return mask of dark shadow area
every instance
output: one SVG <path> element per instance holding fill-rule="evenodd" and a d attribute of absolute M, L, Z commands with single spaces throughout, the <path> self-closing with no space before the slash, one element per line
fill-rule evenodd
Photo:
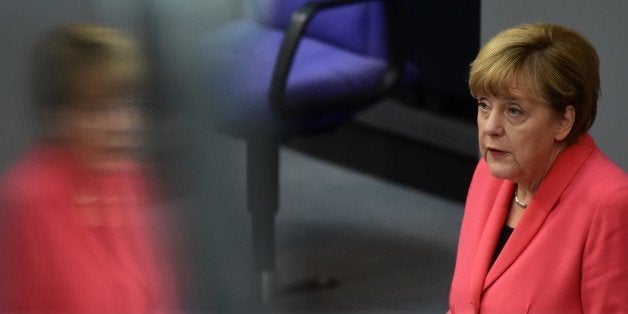
<path fill-rule="evenodd" d="M 435 146 L 423 143 L 356 123 L 351 123 L 327 132 L 310 136 L 301 136 L 290 141 L 287 146 L 301 152 L 321 158 L 355 170 L 362 171 L 389 181 L 401 184 L 439 196 L 460 202 L 464 202 L 468 185 L 471 179 L 477 159 L 448 151 Z"/>
<path fill-rule="evenodd" d="M 469 95 L 467 85 L 468 67 L 477 53 L 480 43 L 480 0 L 463 1 L 455 0 L 431 1 L 401 0 L 404 14 L 400 17 L 403 22 L 405 49 L 406 58 L 418 67 L 421 74 L 412 89 L 413 99 L 406 104 L 429 110 L 436 114 L 456 118 L 470 123 L 474 123 L 475 112 L 474 101 Z M 459 106 L 468 102 L 471 106 Z"/>

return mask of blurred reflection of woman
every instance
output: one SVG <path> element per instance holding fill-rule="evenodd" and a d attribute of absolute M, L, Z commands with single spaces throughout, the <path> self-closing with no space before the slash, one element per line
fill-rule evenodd
<path fill-rule="evenodd" d="M 142 117 L 138 102 L 144 79 L 143 61 L 135 44 L 117 30 L 100 26 L 74 24 L 61 26 L 48 33 L 37 51 L 35 80 L 43 118 L 47 126 L 44 138 L 30 150 L 4 175 L 0 189 L 1 212 L 0 307 L 2 312 L 73 313 L 139 313 L 172 312 L 175 308 L 175 285 L 163 239 L 157 237 L 157 228 L 163 227 L 156 213 L 152 209 L 154 181 L 148 180 L 134 153 L 140 144 Z"/>

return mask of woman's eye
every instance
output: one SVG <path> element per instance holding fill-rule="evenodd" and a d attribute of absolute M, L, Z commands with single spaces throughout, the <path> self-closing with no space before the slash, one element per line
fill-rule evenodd
<path fill-rule="evenodd" d="M 486 111 L 490 109 L 489 105 L 483 102 L 479 102 L 478 104 L 478 108 L 483 111 Z"/>
<path fill-rule="evenodd" d="M 513 107 L 512 107 L 508 109 L 509 114 L 513 115 L 514 116 L 519 116 L 523 114 L 523 113 L 520 109 Z"/>

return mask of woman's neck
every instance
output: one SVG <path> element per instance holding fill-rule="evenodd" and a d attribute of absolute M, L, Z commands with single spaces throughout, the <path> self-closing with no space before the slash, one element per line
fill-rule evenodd
<path fill-rule="evenodd" d="M 516 182 L 515 192 L 521 202 L 528 203 L 532 198 L 534 194 L 538 188 L 540 184 L 550 170 L 559 154 L 564 150 L 565 146 L 560 143 L 555 146 L 551 153 L 550 157 L 540 173 L 527 180 L 524 179 Z"/>

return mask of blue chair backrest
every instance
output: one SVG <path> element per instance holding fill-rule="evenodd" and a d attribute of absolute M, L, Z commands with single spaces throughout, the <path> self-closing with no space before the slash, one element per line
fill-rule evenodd
<path fill-rule="evenodd" d="M 317 15 L 310 24 L 306 32 L 307 35 L 323 41 L 361 54 L 382 57 L 387 56 L 385 14 L 383 6 L 379 1 L 367 1 L 367 2 L 348 5 L 327 10 Z M 287 29 L 292 15 L 300 6 L 312 0 L 245 0 L 245 14 L 259 23 L 268 26 L 281 29 Z"/>

